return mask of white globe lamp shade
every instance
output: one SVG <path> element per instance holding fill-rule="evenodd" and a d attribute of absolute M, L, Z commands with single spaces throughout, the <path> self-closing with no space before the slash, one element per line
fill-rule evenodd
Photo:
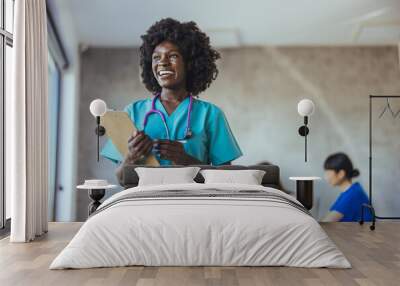
<path fill-rule="evenodd" d="M 297 108 L 299 115 L 303 116 L 303 117 L 312 115 L 314 111 L 315 107 L 314 102 L 308 99 L 302 99 L 298 104 Z"/>
<path fill-rule="evenodd" d="M 103 100 L 99 99 L 94 99 L 90 104 L 90 110 L 91 114 L 95 117 L 102 116 L 106 113 L 107 109 L 106 103 Z"/>

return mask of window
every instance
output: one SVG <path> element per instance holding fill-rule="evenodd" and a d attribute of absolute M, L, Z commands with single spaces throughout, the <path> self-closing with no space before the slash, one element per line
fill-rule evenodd
<path fill-rule="evenodd" d="M 49 171 L 48 182 L 49 186 L 48 203 L 48 217 L 50 221 L 54 220 L 55 195 L 56 191 L 57 179 L 56 175 L 57 171 L 57 160 L 58 118 L 59 111 L 60 91 L 60 70 L 56 63 L 56 62 L 50 50 L 48 56 L 48 108 L 49 108 L 48 112 L 49 130 L 48 129 L 49 141 L 48 145 L 49 147 Z"/>
<path fill-rule="evenodd" d="M 13 19 L 14 11 L 14 0 L 4 0 L 5 2 L 5 24 L 4 26 L 6 31 L 13 33 L 13 23 L 14 17 Z"/>
<path fill-rule="evenodd" d="M 0 228 L 4 229 L 6 225 L 6 221 L 10 218 L 11 214 L 10 209 L 10 196 L 5 187 L 5 119 L 5 99 L 7 94 L 11 92 L 11 79 L 12 57 L 13 35 L 14 0 L 0 0 L 0 69 Z"/>
<path fill-rule="evenodd" d="M 5 168 L 6 164 L 5 159 L 5 130 L 6 126 L 5 119 L 5 100 L 8 94 L 11 93 L 11 71 L 13 64 L 12 60 L 14 9 L 14 0 L 0 0 L 0 237 L 9 231 L 11 212 L 11 195 L 9 192 L 9 188 L 5 188 Z M 49 114 L 49 168 L 50 172 L 49 177 L 49 219 L 53 220 L 54 200 L 54 195 L 56 184 L 57 132 L 60 91 L 61 69 L 68 67 L 68 62 L 52 20 L 48 12 L 48 37 L 49 49 L 48 60 L 49 64 L 48 68 Z"/>
<path fill-rule="evenodd" d="M 57 168 L 58 164 L 57 160 L 58 156 L 58 135 L 59 114 L 61 99 L 61 88 L 63 72 L 68 66 L 68 61 L 55 25 L 50 11 L 48 9 L 47 14 L 47 22 L 48 58 L 48 118 L 49 122 L 48 127 L 48 147 L 49 169 L 48 182 L 49 186 L 48 201 L 48 217 L 49 221 L 55 220 L 55 198 L 58 187 Z"/>
<path fill-rule="evenodd" d="M 5 131 L 6 125 L 5 120 L 5 100 L 8 94 L 11 93 L 11 71 L 13 63 L 12 61 L 14 9 L 14 0 L 0 0 L 0 237 L 9 232 L 11 212 L 11 195 L 9 192 L 9 188 L 5 188 L 5 168 L 6 164 L 5 159 Z M 49 48 L 48 61 L 49 63 L 48 67 L 49 117 L 49 184 L 49 220 L 53 220 L 54 202 L 54 194 L 56 186 L 57 144 L 58 117 L 60 97 L 60 92 L 61 70 L 69 65 L 53 22 L 48 11 L 48 38 Z"/>

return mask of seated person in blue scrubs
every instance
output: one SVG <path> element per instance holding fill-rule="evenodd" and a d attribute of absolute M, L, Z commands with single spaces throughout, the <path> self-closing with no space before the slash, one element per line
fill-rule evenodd
<path fill-rule="evenodd" d="M 208 36 L 200 30 L 194 22 L 179 22 L 170 18 L 159 20 L 149 28 L 146 34 L 141 37 L 143 42 L 140 48 L 140 64 L 142 81 L 147 89 L 153 94 L 152 98 L 135 101 L 124 108 L 140 132 L 132 135 L 128 142 L 129 153 L 124 159 L 109 139 L 101 152 L 102 156 L 111 160 L 119 165 L 116 172 L 118 178 L 121 178 L 123 166 L 137 163 L 143 158 L 152 152 L 162 165 L 177 164 L 181 165 L 198 164 L 206 164 L 219 165 L 227 164 L 243 155 L 222 110 L 214 104 L 199 99 L 197 95 L 206 90 L 217 76 L 218 70 L 215 61 L 221 57 L 218 52 L 211 47 Z"/>
<path fill-rule="evenodd" d="M 352 182 L 352 178 L 356 177 L 360 174 L 358 170 L 353 168 L 353 165 L 349 157 L 343 153 L 336 153 L 329 156 L 324 163 L 325 177 L 330 185 L 340 188 L 341 193 L 331 207 L 329 212 L 323 220 L 329 222 L 356 222 L 361 220 L 362 204 L 367 204 L 369 201 L 367 196 L 360 183 L 356 182 Z M 364 211 L 364 221 L 371 221 L 372 217 L 369 209 L 365 208 Z"/>

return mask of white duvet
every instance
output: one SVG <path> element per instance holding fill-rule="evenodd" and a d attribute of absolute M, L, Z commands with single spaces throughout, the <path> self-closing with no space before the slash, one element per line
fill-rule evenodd
<path fill-rule="evenodd" d="M 285 197 L 291 201 L 298 202 L 293 198 L 278 190 L 261 186 L 230 184 L 194 184 L 187 184 L 134 187 L 116 194 L 105 201 L 99 208 L 104 210 L 91 217 L 85 222 L 72 240 L 50 265 L 50 269 L 108 267 L 133 265 L 160 266 L 278 266 L 351 268 L 350 264 L 344 256 L 319 225 L 311 216 L 290 205 L 256 198 L 215 198 L 211 197 L 157 198 L 115 202 L 120 198 L 133 192 L 180 190 L 203 191 L 212 188 L 220 191 L 259 190 Z"/>

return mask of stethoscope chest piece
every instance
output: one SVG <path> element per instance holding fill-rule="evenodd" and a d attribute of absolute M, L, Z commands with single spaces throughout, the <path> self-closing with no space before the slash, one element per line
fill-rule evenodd
<path fill-rule="evenodd" d="M 189 139 L 192 138 L 193 134 L 191 130 L 192 129 L 188 129 L 185 135 L 185 139 Z"/>

